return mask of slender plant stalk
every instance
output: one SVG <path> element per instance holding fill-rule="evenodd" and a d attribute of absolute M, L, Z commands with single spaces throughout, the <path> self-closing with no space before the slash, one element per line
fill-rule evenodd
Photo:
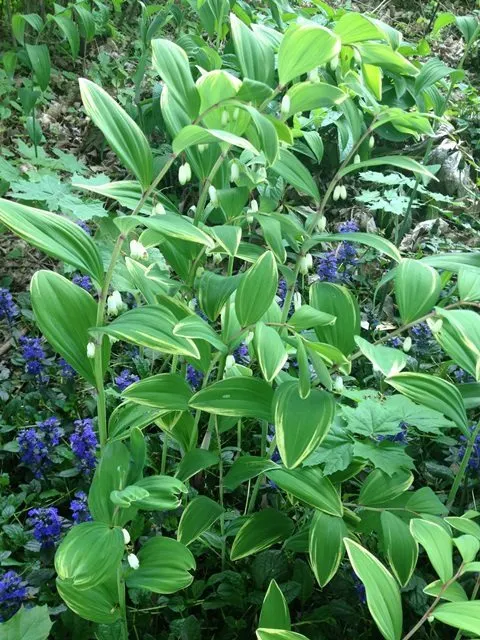
<path fill-rule="evenodd" d="M 427 610 L 417 623 L 401 640 L 408 640 L 415 635 L 415 634 L 428 619 L 432 614 L 435 608 L 440 601 L 443 594 L 449 586 L 455 582 L 460 576 L 463 570 L 464 564 L 462 563 L 459 568 L 456 574 L 442 586 L 441 590 L 436 598 L 432 604 Z"/>
<path fill-rule="evenodd" d="M 224 508 L 224 481 L 223 468 L 222 447 L 219 429 L 218 426 L 218 417 L 214 416 L 214 425 L 217 443 L 219 459 L 219 503 L 222 508 Z M 224 510 L 220 518 L 220 525 L 222 541 L 221 557 L 222 571 L 225 569 L 226 553 L 225 528 Z"/>
<path fill-rule="evenodd" d="M 123 639 L 128 640 L 128 628 L 126 606 L 126 602 L 125 583 L 122 564 L 121 563 L 117 569 L 117 588 L 121 615 L 122 633 Z"/>
<path fill-rule="evenodd" d="M 451 508 L 455 500 L 456 495 L 466 473 L 467 467 L 474 448 L 476 438 L 480 432 L 480 420 L 471 434 L 463 457 L 458 471 L 453 484 L 450 490 L 446 504 L 447 508 Z"/>
<path fill-rule="evenodd" d="M 228 145 L 226 149 L 224 149 L 217 159 L 204 182 L 197 204 L 194 216 L 194 223 L 197 227 L 202 218 L 205 208 L 208 195 L 209 189 L 215 176 L 222 165 L 232 145 Z"/>
<path fill-rule="evenodd" d="M 161 475 L 164 475 L 166 471 L 166 467 L 168 451 L 168 447 L 169 441 L 168 434 L 164 431 L 163 445 L 162 447 L 161 468 Z"/>
<path fill-rule="evenodd" d="M 246 509 L 246 514 L 249 514 L 253 511 L 258 494 L 263 477 L 263 474 L 261 474 L 257 477 L 249 502 L 247 493 L 247 501 L 248 505 Z M 274 436 L 271 442 L 265 457 L 268 459 L 270 459 L 276 447 L 276 437 Z"/>

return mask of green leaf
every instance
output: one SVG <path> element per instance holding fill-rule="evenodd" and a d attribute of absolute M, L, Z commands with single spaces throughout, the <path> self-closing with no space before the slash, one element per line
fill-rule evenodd
<path fill-rule="evenodd" d="M 258 623 L 261 628 L 277 629 L 289 631 L 291 627 L 290 615 L 287 602 L 281 590 L 275 580 L 271 579 L 270 583 L 263 602 Z"/>
<path fill-rule="evenodd" d="M 436 495 L 430 487 L 423 487 L 413 492 L 409 492 L 406 504 L 406 508 L 414 512 L 424 514 L 443 516 L 449 511 Z"/>
<path fill-rule="evenodd" d="M 405 522 L 398 517 L 387 510 L 381 512 L 381 521 L 383 540 L 386 556 L 392 570 L 400 585 L 404 587 L 408 584 L 415 568 L 418 557 L 418 544 L 412 536 L 408 526 Z"/>
<path fill-rule="evenodd" d="M 188 409 L 188 403 L 192 395 L 192 392 L 190 387 L 183 377 L 178 374 L 158 374 L 142 380 L 129 386 L 122 395 L 130 401 L 141 405 L 160 409 L 184 411 Z"/>
<path fill-rule="evenodd" d="M 447 67 L 439 58 L 432 58 L 425 63 L 421 68 L 419 73 L 415 80 L 415 93 L 418 94 L 432 86 L 440 80 L 454 72 L 454 69 Z"/>
<path fill-rule="evenodd" d="M 288 90 L 287 95 L 290 99 L 290 106 L 287 117 L 289 117 L 294 114 L 321 108 L 329 108 L 340 104 L 348 98 L 348 94 L 341 90 L 337 86 L 321 82 L 309 82 L 296 83 Z"/>
<path fill-rule="evenodd" d="M 347 430 L 353 433 L 376 438 L 375 437 L 379 435 L 394 435 L 399 433 L 400 429 L 399 425 L 400 419 L 398 410 L 389 410 L 388 401 L 381 403 L 378 399 L 368 398 L 360 402 L 357 407 L 344 406 L 342 410 L 347 423 Z"/>
<path fill-rule="evenodd" d="M 436 270 L 414 259 L 403 259 L 396 269 L 395 278 L 395 294 L 401 317 L 403 323 L 407 324 L 421 317 L 431 311 L 438 299 L 442 287 L 439 275 Z"/>
<path fill-rule="evenodd" d="M 353 232 L 351 233 L 343 233 L 329 234 L 323 233 L 312 236 L 311 240 L 305 243 L 305 251 L 321 242 L 343 241 L 358 243 L 367 245 L 388 256 L 398 263 L 402 258 L 400 253 L 393 243 L 382 237 L 371 233 Z"/>
<path fill-rule="evenodd" d="M 205 449 L 192 449 L 185 454 L 178 466 L 175 475 L 180 481 L 185 481 L 199 472 L 212 466 L 218 463 L 218 456 L 214 453 Z"/>
<path fill-rule="evenodd" d="M 188 217 L 175 214 L 166 214 L 155 216 L 148 218 L 138 218 L 139 221 L 150 229 L 168 238 L 174 238 L 204 245 L 210 249 L 214 248 L 214 242 L 210 236 L 200 229 L 196 227 Z"/>
<path fill-rule="evenodd" d="M 190 407 L 214 414 L 236 417 L 251 417 L 271 421 L 273 392 L 270 386 L 265 382 L 257 378 L 243 376 L 225 379 L 209 385 L 195 394 L 190 402 Z"/>
<path fill-rule="evenodd" d="M 49 51 L 46 44 L 26 44 L 25 47 L 28 57 L 38 84 L 44 92 L 47 88 L 49 83 L 51 70 L 51 65 Z"/>
<path fill-rule="evenodd" d="M 236 56 L 238 60 L 243 77 L 272 86 L 274 79 L 274 53 L 273 48 L 266 43 L 263 39 L 259 37 L 231 12 L 230 16 L 231 32 Z"/>
<path fill-rule="evenodd" d="M 308 638 L 302 634 L 290 631 L 273 629 L 259 628 L 261 629 L 257 629 L 256 634 L 258 640 L 308 640 Z"/>
<path fill-rule="evenodd" d="M 309 556 L 312 569 L 318 582 L 321 587 L 325 587 L 335 575 L 345 552 L 344 537 L 348 536 L 348 531 L 344 522 L 341 517 L 336 517 L 319 511 L 314 514 L 309 533 Z"/>
<path fill-rule="evenodd" d="M 121 315 L 107 326 L 95 328 L 95 332 L 103 333 L 118 339 L 165 353 L 188 356 L 199 358 L 200 354 L 195 344 L 192 340 L 173 335 L 173 330 L 178 320 L 167 308 L 156 305 L 147 305 L 132 309 Z"/>
<path fill-rule="evenodd" d="M 256 477 L 261 474 L 270 469 L 276 469 L 277 465 L 272 460 L 248 455 L 237 458 L 229 470 L 224 480 L 224 484 L 226 488 L 232 491 L 236 489 L 241 484 L 246 481 Z"/>
<path fill-rule="evenodd" d="M 80 589 L 76 587 L 70 582 L 61 580 L 57 576 L 56 585 L 58 592 L 69 608 L 81 617 L 87 620 L 100 624 L 114 624 L 120 617 L 120 607 L 118 601 L 118 592 L 117 587 L 116 572 L 114 572 L 102 583 L 87 589 Z"/>
<path fill-rule="evenodd" d="M 480 549 L 480 540 L 478 537 L 474 537 L 473 535 L 466 534 L 453 539 L 453 543 L 458 549 L 462 557 L 463 563 L 468 563 L 474 561 L 476 556 Z"/>
<path fill-rule="evenodd" d="M 435 597 L 440 596 L 441 598 L 450 602 L 461 602 L 468 601 L 468 597 L 462 586 L 458 583 L 454 582 L 445 589 L 444 585 L 441 580 L 438 580 L 426 586 L 423 590 L 425 594 Z"/>
<path fill-rule="evenodd" d="M 200 97 L 192 77 L 187 55 L 183 49 L 169 40 L 165 39 L 156 39 L 152 41 L 153 59 L 153 63 L 154 67 L 166 84 L 172 95 L 192 120 L 197 117 L 200 107 Z"/>
<path fill-rule="evenodd" d="M 267 311 L 273 302 L 278 286 L 278 275 L 277 266 L 274 255 L 271 251 L 267 251 L 257 260 L 253 266 L 249 268 L 242 278 L 235 297 L 235 309 L 238 320 L 243 328 L 257 322 Z"/>
<path fill-rule="evenodd" d="M 53 624 L 50 619 L 47 605 L 26 608 L 22 606 L 8 621 L 2 623 L 0 627 L 0 640 L 46 640 L 49 636 Z"/>
<path fill-rule="evenodd" d="M 341 40 L 330 30 L 317 24 L 310 23 L 291 25 L 284 35 L 278 51 L 278 68 L 280 84 L 285 85 L 296 77 L 308 72 L 326 63 L 340 53 Z"/>
<path fill-rule="evenodd" d="M 382 636 L 387 640 L 400 640 L 402 633 L 402 606 L 399 588 L 392 576 L 378 559 L 360 545 L 352 540 L 344 537 L 344 542 L 353 569 L 365 586 L 368 608 Z"/>
<path fill-rule="evenodd" d="M 302 399 L 299 393 L 297 382 L 285 382 L 276 389 L 273 401 L 274 423 L 276 425 L 277 445 L 283 462 L 288 469 L 292 469 L 300 465 L 321 442 L 328 432 L 335 413 L 335 402 L 332 395 L 325 391 L 313 389 L 307 398 Z M 299 423 L 303 428 L 298 428 Z"/>
<path fill-rule="evenodd" d="M 452 539 L 443 527 L 433 522 L 415 518 L 410 521 L 410 531 L 417 542 L 423 546 L 434 569 L 444 584 L 453 577 L 452 549 L 453 551 Z"/>
<path fill-rule="evenodd" d="M 450 382 L 429 374 L 402 372 L 386 379 L 386 382 L 398 391 L 412 400 L 442 413 L 449 418 L 452 419 L 465 435 L 469 436 L 466 412 L 461 395 L 457 387 Z"/>
<path fill-rule="evenodd" d="M 318 467 L 310 467 L 291 470 L 279 469 L 267 469 L 265 473 L 272 481 L 282 489 L 291 494 L 300 500 L 319 510 L 332 515 L 341 517 L 343 514 L 343 508 L 339 494 L 330 480 L 324 476 Z"/>
<path fill-rule="evenodd" d="M 147 409 L 144 405 L 136 404 L 132 402 L 124 402 L 116 407 L 109 417 L 108 426 L 109 439 L 119 439 L 127 437 L 131 429 L 135 427 L 141 429 L 153 423 L 164 411 L 156 409 Z"/>
<path fill-rule="evenodd" d="M 132 570 L 127 574 L 126 583 L 129 588 L 148 590 L 160 594 L 171 594 L 187 587 L 193 582 L 193 575 L 189 572 L 196 568 L 195 559 L 189 550 L 181 543 L 173 539 L 161 536 L 157 536 L 147 541 L 140 550 L 137 555 L 140 565 L 138 569 Z"/>
<path fill-rule="evenodd" d="M 284 514 L 272 508 L 268 508 L 254 514 L 244 523 L 236 535 L 232 545 L 231 554 L 231 560 L 235 561 L 253 554 L 257 553 L 290 536 L 294 527 L 293 521 Z"/>
<path fill-rule="evenodd" d="M 304 304 L 298 308 L 288 320 L 288 324 L 298 331 L 301 331 L 305 329 L 309 329 L 321 326 L 326 326 L 335 324 L 336 320 L 336 317 L 330 314 L 322 312 L 307 304 Z"/>
<path fill-rule="evenodd" d="M 441 328 L 434 331 L 434 337 L 453 360 L 457 364 L 473 376 L 478 381 L 480 381 L 480 317 L 477 312 L 469 310 L 445 310 L 438 308 L 437 313 L 442 319 Z"/>
<path fill-rule="evenodd" d="M 178 479 L 163 475 L 154 475 L 139 479 L 133 486 L 136 490 L 147 492 L 147 495 L 140 496 L 134 501 L 133 506 L 140 509 L 155 511 L 164 511 L 177 509 L 181 505 L 182 495 L 188 493 L 188 491 L 184 484 Z"/>
<path fill-rule="evenodd" d="M 452 526 L 452 527 L 461 532 L 475 537 L 480 540 L 480 525 L 468 518 L 462 517 L 448 517 L 444 519 Z"/>
<path fill-rule="evenodd" d="M 111 492 L 110 499 L 115 505 L 124 508 L 129 508 L 129 507 L 137 504 L 140 500 L 149 496 L 148 491 L 134 485 L 130 485 L 121 490 L 115 490 Z"/>
<path fill-rule="evenodd" d="M 85 39 L 87 43 L 91 41 L 95 36 L 95 20 L 91 11 L 84 6 L 80 4 L 74 4 L 73 8 L 77 15 L 78 22 L 80 30 L 80 35 Z"/>
<path fill-rule="evenodd" d="M 233 146 L 237 146 L 257 155 L 259 154 L 258 150 L 247 140 L 228 131 L 213 129 L 206 129 L 198 125 L 187 125 L 181 130 L 173 140 L 172 147 L 175 154 L 179 154 L 186 149 L 192 146 L 222 142 Z"/>
<path fill-rule="evenodd" d="M 61 14 L 52 16 L 52 18 L 56 23 L 62 33 L 68 41 L 72 56 L 72 60 L 75 60 L 78 56 L 80 48 L 80 36 L 78 28 L 74 21 L 67 16 Z"/>
<path fill-rule="evenodd" d="M 311 174 L 298 158 L 292 153 L 286 149 L 281 148 L 277 159 L 271 167 L 272 171 L 282 177 L 286 182 L 290 184 L 298 191 L 306 194 L 310 196 L 318 203 L 320 202 L 320 196 L 318 187 Z"/>
<path fill-rule="evenodd" d="M 14 233 L 27 242 L 47 254 L 65 262 L 90 275 L 100 286 L 103 281 L 103 265 L 98 251 L 92 239 L 77 225 L 63 216 L 9 201 L 0 198 L 0 221 Z"/>
<path fill-rule="evenodd" d="M 224 510 L 218 503 L 205 496 L 196 496 L 188 505 L 183 513 L 178 526 L 177 536 L 177 540 L 187 546 L 195 540 L 211 527 L 214 522 L 219 519 Z"/>
<path fill-rule="evenodd" d="M 44 28 L 44 22 L 41 16 L 35 13 L 23 14 L 17 14 L 12 15 L 12 31 L 15 37 L 22 46 L 24 45 L 24 39 L 25 25 L 28 24 L 32 29 L 38 33 Z"/>
<path fill-rule="evenodd" d="M 412 484 L 414 478 L 410 472 L 404 470 L 395 472 L 390 476 L 386 474 L 379 469 L 374 469 L 367 477 L 363 483 L 360 492 L 358 500 L 359 504 L 370 507 L 385 506 L 392 500 L 406 492 Z"/>
<path fill-rule="evenodd" d="M 408 364 L 408 357 L 403 351 L 381 345 L 374 345 L 359 336 L 355 336 L 355 341 L 361 352 L 373 365 L 374 371 L 380 371 L 387 377 L 400 372 Z"/>
<path fill-rule="evenodd" d="M 227 354 L 227 346 L 224 344 L 215 331 L 210 325 L 197 315 L 193 315 L 185 318 L 178 323 L 174 328 L 173 332 L 175 336 L 203 340 L 210 344 L 223 354 Z"/>
<path fill-rule="evenodd" d="M 366 439 L 362 441 L 356 441 L 353 446 L 353 455 L 357 458 L 369 461 L 372 466 L 377 467 L 388 475 L 391 475 L 396 472 L 405 469 L 411 469 L 415 467 L 414 461 L 405 451 L 405 447 L 399 447 L 397 443 L 386 441 L 378 443 Z"/>
<path fill-rule="evenodd" d="M 240 227 L 229 225 L 218 225 L 210 229 L 210 232 L 221 247 L 226 251 L 228 255 L 234 257 L 237 253 L 241 241 L 242 231 Z"/>
<path fill-rule="evenodd" d="M 324 282 L 318 282 L 310 287 L 310 302 L 311 306 L 323 312 L 329 313 L 337 318 L 335 324 L 328 326 L 317 326 L 314 331 L 320 341 L 336 347 L 345 355 L 352 353 L 356 347 L 355 338 L 360 332 L 360 314 L 358 304 L 347 288 L 340 285 Z"/>
<path fill-rule="evenodd" d="M 60 580 L 69 581 L 73 586 L 87 590 L 103 582 L 119 565 L 124 552 L 124 541 L 121 527 L 112 527 L 102 522 L 86 522 L 75 526 L 70 530 L 60 544 L 55 555 L 55 569 Z"/>
<path fill-rule="evenodd" d="M 385 35 L 375 23 L 366 16 L 355 12 L 346 12 L 336 24 L 333 31 L 341 38 L 342 45 L 346 45 L 369 40 L 386 40 Z"/>
<path fill-rule="evenodd" d="M 442 604 L 436 607 L 432 613 L 433 618 L 455 628 L 460 629 L 468 633 L 477 634 L 480 628 L 480 600 L 465 602 L 455 602 Z"/>
<path fill-rule="evenodd" d="M 429 170 L 416 161 L 408 157 L 400 156 L 385 156 L 383 157 L 374 158 L 349 165 L 339 171 L 338 177 L 341 178 L 350 173 L 372 166 L 381 166 L 385 165 L 397 167 L 412 172 L 417 175 L 421 176 L 425 176 L 436 181 L 438 180 Z M 344 239 L 348 239 L 346 234 L 342 234 Z"/>
<path fill-rule="evenodd" d="M 472 267 L 463 267 L 459 270 L 458 277 L 458 284 L 459 296 L 462 301 L 480 301 L 480 269 Z"/>
<path fill-rule="evenodd" d="M 382 69 L 396 74 L 412 76 L 416 76 L 418 72 L 417 68 L 411 63 L 406 58 L 386 44 L 374 43 L 356 43 L 356 48 L 360 55 L 363 63 L 381 67 Z"/>
<path fill-rule="evenodd" d="M 52 347 L 83 377 L 95 387 L 94 360 L 87 357 L 87 345 L 91 340 L 89 333 L 90 328 L 96 324 L 97 305 L 91 295 L 59 274 L 52 271 L 41 270 L 35 273 L 31 281 L 30 290 L 32 305 L 37 325 Z M 103 372 L 107 369 L 110 350 L 110 345 L 107 340 L 103 342 L 102 351 Z"/>
<path fill-rule="evenodd" d="M 81 97 L 85 110 L 94 123 L 102 132 L 110 146 L 122 162 L 137 178 L 145 191 L 150 186 L 153 176 L 153 156 L 148 142 L 142 131 L 132 119 L 105 90 L 85 78 L 79 79 Z"/>
<path fill-rule="evenodd" d="M 200 278 L 198 293 L 200 307 L 212 322 L 216 321 L 227 301 L 231 295 L 238 287 L 243 275 L 239 274 L 231 277 L 219 275 L 209 271 L 205 271 Z"/>
<path fill-rule="evenodd" d="M 254 341 L 254 345 L 260 369 L 264 377 L 267 382 L 271 383 L 282 369 L 288 359 L 288 355 L 283 342 L 277 331 L 274 328 L 266 326 L 263 322 L 258 322 L 255 328 Z"/>

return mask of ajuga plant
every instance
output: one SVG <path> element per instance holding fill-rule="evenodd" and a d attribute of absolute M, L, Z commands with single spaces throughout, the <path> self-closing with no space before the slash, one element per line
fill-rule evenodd
<path fill-rule="evenodd" d="M 442 638 L 480 633 L 479 564 L 480 530 L 477 510 L 463 512 L 458 490 L 471 491 L 467 471 L 480 426 L 471 427 L 480 407 L 480 257 L 478 253 L 439 254 L 419 259 L 402 256 L 396 245 L 380 234 L 361 232 L 352 221 L 338 229 L 333 205 L 345 196 L 348 176 L 368 167 L 388 166 L 411 173 L 426 184 L 437 179 L 430 169 L 407 155 L 377 153 L 377 147 L 432 135 L 458 76 L 439 61 L 420 63 L 395 29 L 357 13 L 335 12 L 320 1 L 315 9 L 279 14 L 268 24 L 253 23 L 239 5 L 216 33 L 219 53 L 204 43 L 203 64 L 198 63 L 199 41 L 152 39 L 153 69 L 161 79 L 162 132 L 171 147 L 152 148 L 143 131 L 108 93 L 85 78 L 79 81 L 84 108 L 132 178 L 85 187 L 117 203 L 93 238 L 64 216 L 0 200 L 0 221 L 24 240 L 90 278 L 97 292 L 93 296 L 55 271 L 39 270 L 30 282 L 35 323 L 52 347 L 96 391 L 98 439 L 102 448 L 87 500 L 93 520 L 74 526 L 59 545 L 55 558 L 58 591 L 68 607 L 87 620 L 120 628 L 118 637 L 129 637 L 128 598 L 144 591 L 167 595 L 188 587 L 196 575 L 195 542 L 204 541 L 197 556 L 214 546 L 218 570 L 241 571 L 255 555 L 277 544 L 308 561 L 322 591 L 341 568 L 350 567 L 364 590 L 368 609 L 381 635 L 388 640 L 412 637 L 426 623 L 435 622 Z M 387 288 L 395 302 L 396 327 L 378 340 L 361 338 L 360 308 L 344 266 L 353 257 L 378 265 L 369 291 L 374 306 L 377 286 Z M 463 455 L 457 473 L 435 491 L 419 482 L 413 459 L 398 442 L 443 439 L 464 437 Z M 104 387 L 112 352 L 118 340 L 138 347 L 151 366 L 141 379 L 124 387 L 123 402 L 111 412 Z M 405 353 L 420 326 L 473 381 L 458 385 L 444 372 L 422 367 Z M 286 599 L 273 581 L 258 619 L 258 640 L 306 638 L 291 629 Z M 424 613 L 404 624 L 401 589 L 408 586 L 419 559 L 436 578 L 423 589 L 432 601 Z M 176 538 L 145 527 L 146 512 L 180 512 Z M 314 178 L 324 156 L 323 128 L 327 117 L 337 138 L 329 153 L 330 180 Z M 151 464 L 147 443 L 152 434 L 162 434 L 162 464 Z M 327 259 L 330 265 L 314 278 L 313 266 Z M 126 294 L 134 295 L 135 304 L 127 309 Z M 397 347 L 397 337 L 405 337 L 404 350 Z M 176 193 L 162 188 L 176 182 Z M 214 5 L 200 2 L 202 13 Z"/>

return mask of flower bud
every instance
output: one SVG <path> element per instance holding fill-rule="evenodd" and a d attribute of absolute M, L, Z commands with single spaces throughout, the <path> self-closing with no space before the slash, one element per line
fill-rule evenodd
<path fill-rule="evenodd" d="M 218 204 L 218 197 L 216 188 L 212 185 L 210 185 L 208 189 L 208 191 L 211 203 L 215 206 L 219 205 Z"/>
<path fill-rule="evenodd" d="M 375 144 L 375 139 L 373 135 L 369 137 L 369 148 L 372 149 L 374 148 Z"/>
<path fill-rule="evenodd" d="M 319 76 L 318 69 L 316 68 L 314 69 L 308 73 L 308 78 L 310 82 L 316 83 L 320 82 L 320 78 Z"/>
<path fill-rule="evenodd" d="M 321 232 L 325 231 L 327 222 L 326 218 L 323 214 L 319 219 L 317 223 L 317 229 L 320 233 Z"/>
<path fill-rule="evenodd" d="M 250 203 L 250 205 L 249 210 L 254 213 L 258 212 L 259 209 L 257 200 L 253 199 L 252 199 Z"/>
<path fill-rule="evenodd" d="M 286 117 L 289 113 L 291 104 L 290 96 L 286 95 L 282 98 L 281 105 L 281 112 L 282 116 Z"/>
<path fill-rule="evenodd" d="M 360 64 L 362 63 L 362 58 L 360 52 L 356 49 L 354 49 L 354 58 L 357 63 Z"/>
<path fill-rule="evenodd" d="M 152 213 L 155 215 L 165 215 L 166 212 L 165 209 L 164 205 L 162 203 L 158 202 L 155 206 Z"/>
<path fill-rule="evenodd" d="M 313 260 L 312 255 L 308 253 L 304 256 L 300 256 L 299 261 L 299 266 L 300 272 L 304 275 L 306 275 L 313 265 Z"/>
<path fill-rule="evenodd" d="M 230 369 L 236 364 L 234 356 L 230 354 L 230 355 L 227 356 L 225 363 L 225 367 L 226 369 Z"/>
<path fill-rule="evenodd" d="M 302 305 L 302 301 L 300 292 L 295 292 L 293 296 L 293 302 L 294 310 L 297 311 Z"/>
<path fill-rule="evenodd" d="M 208 147 L 208 145 L 206 144 L 199 144 L 198 147 L 199 152 L 202 153 L 206 151 Z"/>
<path fill-rule="evenodd" d="M 443 324 L 443 319 L 439 318 L 435 320 L 431 320 L 427 321 L 429 327 L 433 334 L 438 333 L 441 331 Z"/>
<path fill-rule="evenodd" d="M 410 336 L 406 337 L 403 343 L 403 351 L 407 354 L 410 350 L 412 346 L 412 340 Z"/>
<path fill-rule="evenodd" d="M 240 113 L 240 109 L 238 108 L 239 107 L 235 108 L 233 112 L 232 117 L 234 121 L 237 121 Z"/>
<path fill-rule="evenodd" d="M 228 111 L 225 110 L 222 112 L 221 121 L 222 126 L 227 126 L 229 122 L 230 119 Z"/>
<path fill-rule="evenodd" d="M 130 243 L 130 256 L 132 259 L 145 260 L 149 257 L 146 249 L 141 243 L 136 240 L 132 240 Z"/>
<path fill-rule="evenodd" d="M 93 359 L 95 356 L 95 346 L 94 342 L 88 342 L 87 347 L 87 357 L 91 359 Z"/>
<path fill-rule="evenodd" d="M 191 170 L 188 161 L 180 166 L 178 174 L 178 178 L 180 185 L 184 185 L 191 180 Z"/>
<path fill-rule="evenodd" d="M 254 334 L 251 330 L 247 335 L 244 341 L 246 345 L 250 344 L 252 341 L 254 337 Z"/>
<path fill-rule="evenodd" d="M 333 199 L 334 201 L 338 201 L 342 192 L 342 187 L 339 185 L 337 185 L 334 190 L 333 193 Z"/>
<path fill-rule="evenodd" d="M 330 61 L 330 68 L 333 72 L 334 71 L 337 69 L 339 62 L 339 55 L 335 55 Z"/>
<path fill-rule="evenodd" d="M 339 393 L 341 393 L 342 392 L 344 388 L 343 379 L 341 376 L 337 376 L 334 381 L 334 389 Z"/>
<path fill-rule="evenodd" d="M 216 265 L 220 264 L 221 263 L 223 259 L 221 254 L 219 253 L 213 253 L 212 258 L 213 264 Z"/>
<path fill-rule="evenodd" d="M 240 172 L 238 164 L 236 162 L 232 162 L 230 169 L 230 182 L 236 182 L 240 176 Z"/>
<path fill-rule="evenodd" d="M 428 616 L 427 620 L 429 623 L 433 623 L 435 619 L 436 618 L 432 615 Z"/>
<path fill-rule="evenodd" d="M 107 299 L 107 311 L 109 315 L 113 316 L 117 316 L 119 312 L 123 310 L 126 306 L 123 301 L 120 292 L 116 289 Z"/>
<path fill-rule="evenodd" d="M 359 154 L 355 154 L 353 161 L 354 164 L 357 164 L 361 162 L 361 159 Z"/>
<path fill-rule="evenodd" d="M 340 198 L 343 200 L 346 200 L 347 198 L 347 191 L 345 186 L 341 186 Z"/>
<path fill-rule="evenodd" d="M 139 568 L 140 564 L 138 557 L 135 554 L 131 553 L 132 554 L 128 554 L 127 559 L 129 565 L 133 570 L 137 570 Z"/>
<path fill-rule="evenodd" d="M 122 532 L 124 540 L 124 542 L 127 546 L 130 543 L 131 539 L 129 532 L 125 529 L 123 527 Z"/>

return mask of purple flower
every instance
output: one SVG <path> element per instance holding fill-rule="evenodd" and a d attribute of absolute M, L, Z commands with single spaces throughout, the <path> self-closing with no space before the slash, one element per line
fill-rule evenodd
<path fill-rule="evenodd" d="M 435 343 L 431 330 L 426 322 L 423 322 L 414 326 L 410 330 L 410 335 L 412 339 L 412 349 L 415 354 L 419 356 L 427 355 L 432 352 L 432 347 Z"/>
<path fill-rule="evenodd" d="M 378 435 L 376 439 L 380 442 L 386 440 L 393 442 L 396 442 L 407 445 L 408 441 L 408 432 L 407 427 L 408 429 L 408 423 L 401 421 L 399 424 L 400 430 L 397 434 L 393 435 Z"/>
<path fill-rule="evenodd" d="M 248 347 L 243 341 L 233 352 L 233 356 L 236 362 L 248 362 L 249 360 L 249 354 Z"/>
<path fill-rule="evenodd" d="M 20 339 L 21 350 L 22 356 L 26 362 L 25 367 L 26 372 L 32 375 L 38 376 L 42 373 L 44 366 L 43 360 L 47 357 L 42 346 L 42 340 L 39 338 L 34 338 L 26 336 L 22 336 Z"/>
<path fill-rule="evenodd" d="M 466 383 L 473 382 L 476 380 L 470 374 L 461 368 L 459 367 L 455 367 L 453 371 L 453 374 L 456 380 L 456 382 L 461 383 Z"/>
<path fill-rule="evenodd" d="M 357 595 L 361 603 L 364 604 L 366 603 L 366 592 L 364 584 L 363 584 L 354 571 L 352 571 L 353 580 L 355 589 L 357 593 Z"/>
<path fill-rule="evenodd" d="M 339 279 L 338 270 L 338 260 L 334 251 L 324 253 L 321 257 L 316 260 L 316 271 L 318 276 L 321 281 L 331 282 L 335 282 Z"/>
<path fill-rule="evenodd" d="M 204 312 L 202 310 L 199 305 L 197 298 L 193 298 L 191 302 L 196 314 L 200 317 L 205 321 L 208 322 L 208 318 Z"/>
<path fill-rule="evenodd" d="M 467 468 L 469 471 L 476 472 L 480 470 L 480 434 L 476 438 L 470 458 L 467 464 Z M 458 450 L 458 461 L 461 463 L 465 455 L 466 450 L 466 446 L 462 444 Z M 465 443 L 467 440 L 466 436 L 461 435 L 459 440 Z M 472 426 L 469 429 L 472 433 L 475 427 Z"/>
<path fill-rule="evenodd" d="M 72 279 L 72 283 L 80 287 L 88 292 L 91 291 L 92 287 L 92 283 L 90 277 L 87 275 L 83 275 L 75 274 Z"/>
<path fill-rule="evenodd" d="M 123 369 L 120 375 L 115 377 L 115 383 L 121 393 L 132 384 L 139 381 L 140 379 L 138 375 L 134 374 L 127 369 Z"/>
<path fill-rule="evenodd" d="M 386 344 L 390 347 L 395 348 L 401 348 L 403 344 L 403 342 L 401 338 L 397 336 L 394 337 L 388 340 Z"/>
<path fill-rule="evenodd" d="M 5 318 L 8 322 L 12 321 L 15 316 L 18 315 L 18 308 L 13 301 L 12 295 L 7 288 L 0 288 L 0 320 Z"/>
<path fill-rule="evenodd" d="M 81 220 L 76 220 L 75 223 L 88 235 L 92 235 L 91 230 L 89 226 L 85 221 Z"/>
<path fill-rule="evenodd" d="M 70 437 L 70 447 L 77 460 L 77 468 L 87 476 L 90 476 L 96 465 L 96 458 L 97 438 L 93 426 L 93 420 L 89 418 L 81 420 L 74 421 L 75 431 Z"/>
<path fill-rule="evenodd" d="M 0 622 L 4 622 L 14 615 L 25 601 L 29 599 L 29 594 L 26 582 L 13 570 L 9 570 L 1 575 L 0 580 Z"/>
<path fill-rule="evenodd" d="M 33 509 L 28 511 L 28 524 L 33 527 L 33 537 L 44 547 L 53 547 L 60 538 L 62 525 L 61 520 L 57 508 L 53 507 Z"/>
<path fill-rule="evenodd" d="M 70 509 L 72 513 L 72 518 L 75 524 L 78 524 L 84 522 L 91 521 L 92 517 L 89 511 L 86 492 L 79 491 L 74 494 L 76 498 L 70 502 Z"/>
<path fill-rule="evenodd" d="M 345 222 L 338 225 L 338 231 L 341 233 L 359 232 L 359 227 L 356 221 L 354 220 L 349 220 Z"/>
<path fill-rule="evenodd" d="M 26 429 L 21 432 L 17 439 L 21 461 L 25 465 L 31 468 L 33 473 L 36 478 L 42 478 L 45 470 L 52 466 L 52 462 L 50 456 L 60 441 L 63 431 L 60 427 L 60 423 L 56 417 L 51 417 L 42 422 L 37 422 L 37 429 L 31 428 Z"/>
<path fill-rule="evenodd" d="M 75 377 L 76 373 L 76 372 L 70 364 L 66 362 L 66 360 L 62 358 L 58 359 L 58 364 L 60 371 L 61 376 L 65 379 L 69 380 Z"/>
<path fill-rule="evenodd" d="M 185 378 L 192 388 L 194 390 L 199 389 L 202 383 L 204 376 L 203 372 L 199 371 L 189 364 L 187 365 L 186 374 Z"/>
<path fill-rule="evenodd" d="M 288 284 L 284 278 L 279 278 L 278 285 L 276 297 L 279 307 L 283 309 L 288 290 Z M 288 318 L 290 318 L 294 311 L 294 305 L 292 300 L 288 314 Z"/>

